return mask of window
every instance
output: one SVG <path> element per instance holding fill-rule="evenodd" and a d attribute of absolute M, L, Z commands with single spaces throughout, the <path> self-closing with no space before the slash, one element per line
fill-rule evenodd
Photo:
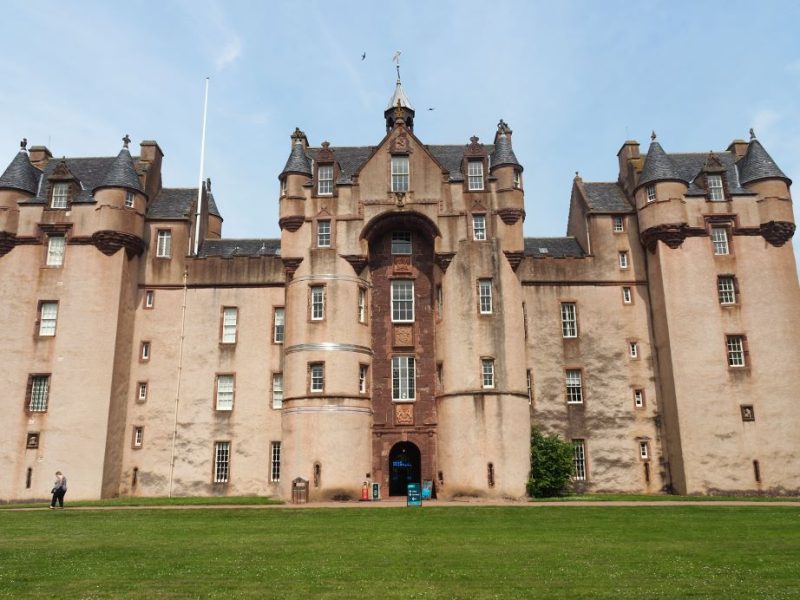
<path fill-rule="evenodd" d="M 622 289 L 623 304 L 631 304 L 632 302 L 632 291 L 630 287 L 624 286 Z"/>
<path fill-rule="evenodd" d="M 566 372 L 566 396 L 568 404 L 583 404 L 581 375 L 581 371 L 577 369 L 568 369 Z"/>
<path fill-rule="evenodd" d="M 58 209 L 65 209 L 68 207 L 69 185 L 68 183 L 54 183 L 52 189 L 51 208 Z"/>
<path fill-rule="evenodd" d="M 234 375 L 230 374 L 219 374 L 216 379 L 216 410 L 223 411 L 230 411 L 233 409 L 234 395 Z"/>
<path fill-rule="evenodd" d="M 157 246 L 156 257 L 168 258 L 171 257 L 171 230 L 158 230 L 157 235 Z"/>
<path fill-rule="evenodd" d="M 723 305 L 736 304 L 735 277 L 731 275 L 720 275 L 718 278 L 718 291 L 719 303 Z"/>
<path fill-rule="evenodd" d="M 721 175 L 707 175 L 708 183 L 709 198 L 713 201 L 724 201 L 724 195 L 722 177 Z"/>
<path fill-rule="evenodd" d="M 40 434 L 37 432 L 31 432 L 27 433 L 26 440 L 26 449 L 37 449 L 39 446 L 40 438 Z"/>
<path fill-rule="evenodd" d="M 638 358 L 638 342 L 634 341 L 632 341 L 628 343 L 629 351 L 629 355 L 631 359 L 635 359 Z"/>
<path fill-rule="evenodd" d="M 143 434 L 144 426 L 134 426 L 133 430 L 133 434 L 132 447 L 136 449 L 141 448 L 143 444 Z"/>
<path fill-rule="evenodd" d="M 577 326 L 576 304 L 571 302 L 561 303 L 562 337 L 566 338 L 576 338 L 578 333 Z"/>
<path fill-rule="evenodd" d="M 728 367 L 745 367 L 745 340 L 743 335 L 730 335 L 726 337 L 726 342 L 728 362 Z"/>
<path fill-rule="evenodd" d="M 318 195 L 332 195 L 333 191 L 333 165 L 320 165 L 318 169 Z"/>
<path fill-rule="evenodd" d="M 486 389 L 495 387 L 494 359 L 482 359 L 482 387 Z"/>
<path fill-rule="evenodd" d="M 324 319 L 324 286 L 313 286 L 310 288 L 311 294 L 311 321 L 317 321 Z"/>
<path fill-rule="evenodd" d="M 492 299 L 492 279 L 480 279 L 478 283 L 479 295 L 479 310 L 480 314 L 490 314 L 493 312 Z"/>
<path fill-rule="evenodd" d="M 277 441 L 273 441 L 271 444 L 271 459 L 270 482 L 280 482 L 281 460 L 281 442 Z"/>
<path fill-rule="evenodd" d="M 283 400 L 283 377 L 281 372 L 272 374 L 272 408 L 277 410 L 282 408 Z"/>
<path fill-rule="evenodd" d="M 439 362 L 436 366 L 436 382 L 438 390 L 441 391 L 443 390 L 443 363 Z"/>
<path fill-rule="evenodd" d="M 391 296 L 392 322 L 414 322 L 414 282 L 409 280 L 396 280 L 391 282 Z"/>
<path fill-rule="evenodd" d="M 635 389 L 633 393 L 634 397 L 634 404 L 636 408 L 644 408 L 644 389 Z"/>
<path fill-rule="evenodd" d="M 223 307 L 222 322 L 221 343 L 226 344 L 235 344 L 237 340 L 237 331 L 238 309 L 235 307 Z"/>
<path fill-rule="evenodd" d="M 147 361 L 150 359 L 151 351 L 151 343 L 148 341 L 142 341 L 140 349 L 140 359 L 143 361 Z"/>
<path fill-rule="evenodd" d="M 280 196 L 285 196 L 287 193 L 287 179 L 285 176 L 280 182 Z"/>
<path fill-rule="evenodd" d="M 38 335 L 42 337 L 50 337 L 55 336 L 58 310 L 58 302 L 52 301 L 45 301 L 40 303 L 39 326 L 39 330 Z"/>
<path fill-rule="evenodd" d="M 409 158 L 406 156 L 392 156 L 391 161 L 391 192 L 407 192 L 409 188 Z"/>
<path fill-rule="evenodd" d="M 473 239 L 478 241 L 482 241 L 486 240 L 486 219 L 485 215 L 473 215 L 472 219 L 473 229 Z"/>
<path fill-rule="evenodd" d="M 443 317 L 443 290 L 441 285 L 436 285 L 436 316 L 440 321 Z"/>
<path fill-rule="evenodd" d="M 331 247 L 331 220 L 321 220 L 317 222 L 317 247 Z"/>
<path fill-rule="evenodd" d="M 138 401 L 143 402 L 147 400 L 148 385 L 147 382 L 137 382 L 137 397 Z"/>
<path fill-rule="evenodd" d="M 411 231 L 393 231 L 391 241 L 391 255 L 408 255 L 412 254 L 412 246 Z"/>
<path fill-rule="evenodd" d="M 359 393 L 366 394 L 367 392 L 368 366 L 363 364 L 359 365 Z"/>
<path fill-rule="evenodd" d="M 62 235 L 54 235 L 48 237 L 48 246 L 46 262 L 46 266 L 57 267 L 62 266 L 64 261 L 65 247 L 65 237 Z"/>
<path fill-rule="evenodd" d="M 285 309 L 282 307 L 277 307 L 274 309 L 273 328 L 273 342 L 277 344 L 281 344 L 284 342 L 285 326 Z"/>
<path fill-rule="evenodd" d="M 513 188 L 516 189 L 521 189 L 522 186 L 521 181 L 521 175 L 519 171 L 515 170 L 513 176 Z"/>
<path fill-rule="evenodd" d="M 415 398 L 415 358 L 408 356 L 396 356 L 392 358 L 392 399 L 395 401 L 413 401 Z"/>
<path fill-rule="evenodd" d="M 585 448 L 584 440 L 580 439 L 572 439 L 573 451 L 573 456 L 574 476 L 575 480 L 580 481 L 586 480 L 586 471 Z"/>
<path fill-rule="evenodd" d="M 711 227 L 711 235 L 713 247 L 713 251 L 715 255 L 729 255 L 728 230 L 724 227 Z"/>
<path fill-rule="evenodd" d="M 230 441 L 220 441 L 215 443 L 214 476 L 213 483 L 226 483 L 229 479 L 230 455 Z"/>
<path fill-rule="evenodd" d="M 144 296 L 144 309 L 152 309 L 154 306 L 154 294 L 155 294 L 154 290 L 146 290 Z"/>
<path fill-rule="evenodd" d="M 125 201 L 125 205 L 124 203 L 125 208 L 133 208 L 134 206 L 134 196 L 133 192 L 127 191 L 126 194 Z"/>
<path fill-rule="evenodd" d="M 639 441 L 639 452 L 641 460 L 649 460 L 649 443 L 646 441 Z"/>
<path fill-rule="evenodd" d="M 750 422 L 755 421 L 754 409 L 754 405 L 740 405 L 740 409 L 742 420 L 746 422 Z"/>
<path fill-rule="evenodd" d="M 532 404 L 533 396 L 533 380 L 532 373 L 529 368 L 526 372 L 526 377 L 527 391 L 529 403 L 530 406 Z"/>
<path fill-rule="evenodd" d="M 359 323 L 366 323 L 367 317 L 367 290 L 360 287 L 358 291 L 358 319 Z"/>
<path fill-rule="evenodd" d="M 646 187 L 647 201 L 648 203 L 657 201 L 656 200 L 656 189 L 655 185 L 649 185 Z"/>
<path fill-rule="evenodd" d="M 619 216 L 614 216 L 612 219 L 612 228 L 614 233 L 624 232 L 624 222 L 623 217 Z"/>
<path fill-rule="evenodd" d="M 46 412 L 48 408 L 50 375 L 31 375 L 29 380 L 27 406 L 29 412 Z"/>
<path fill-rule="evenodd" d="M 313 393 L 320 393 L 324 391 L 324 364 L 320 363 L 312 363 L 309 368 L 310 372 L 310 391 Z"/>
<path fill-rule="evenodd" d="M 469 160 L 467 165 L 468 169 L 468 191 L 478 191 L 484 189 L 483 166 L 483 160 Z"/>
<path fill-rule="evenodd" d="M 628 258 L 628 251 L 622 251 L 618 253 L 619 267 L 621 269 L 627 269 L 629 265 Z"/>

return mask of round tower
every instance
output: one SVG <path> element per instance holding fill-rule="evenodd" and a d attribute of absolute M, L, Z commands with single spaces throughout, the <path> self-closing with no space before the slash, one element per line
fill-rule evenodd
<path fill-rule="evenodd" d="M 20 150 L 0 177 L 0 256 L 9 250 L 18 231 L 19 221 L 19 213 L 18 202 L 36 196 L 41 177 L 41 171 L 32 165 L 27 152 L 27 139 L 23 139 L 20 143 Z"/>

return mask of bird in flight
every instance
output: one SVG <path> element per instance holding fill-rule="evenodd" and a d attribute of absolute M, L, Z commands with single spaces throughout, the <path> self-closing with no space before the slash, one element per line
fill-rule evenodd
<path fill-rule="evenodd" d="M 431 111 L 435 110 L 435 107 L 430 107 L 426 110 Z"/>
<path fill-rule="evenodd" d="M 366 52 L 363 52 L 361 56 L 361 59 L 362 61 L 365 60 L 366 56 Z"/>

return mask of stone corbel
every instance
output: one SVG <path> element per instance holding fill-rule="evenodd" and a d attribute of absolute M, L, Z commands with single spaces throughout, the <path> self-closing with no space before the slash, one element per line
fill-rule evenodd
<path fill-rule="evenodd" d="M 501 208 L 497 209 L 496 213 L 506 225 L 513 225 L 521 219 L 524 221 L 525 217 L 525 212 L 523 209 L 515 208 Z"/>
<path fill-rule="evenodd" d="M 284 217 L 279 220 L 279 226 L 281 230 L 285 229 L 291 232 L 295 232 L 301 227 L 305 220 L 303 216 L 287 216 L 289 217 Z"/>
<path fill-rule="evenodd" d="M 705 229 L 689 227 L 686 223 L 681 224 L 665 224 L 652 227 L 642 232 L 640 237 L 643 244 L 651 253 L 655 253 L 656 247 L 659 240 L 666 244 L 669 248 L 674 249 L 679 248 L 687 237 L 706 235 Z"/>
<path fill-rule="evenodd" d="M 767 242 L 776 247 L 782 246 L 793 237 L 796 227 L 794 223 L 783 221 L 769 221 L 771 222 L 761 224 L 760 231 L 761 234 Z"/>
<path fill-rule="evenodd" d="M 303 259 L 302 257 L 298 258 L 282 258 L 287 280 L 291 280 L 300 264 L 302 263 Z"/>
<path fill-rule="evenodd" d="M 368 263 L 368 257 L 364 255 L 340 255 L 343 259 L 347 261 L 352 267 L 357 275 L 361 275 L 361 274 L 366 267 Z"/>
<path fill-rule="evenodd" d="M 455 253 L 451 252 L 445 253 L 436 253 L 434 259 L 436 264 L 445 272 L 449 266 L 455 255 Z"/>
<path fill-rule="evenodd" d="M 516 272 L 519 266 L 524 258 L 524 252 L 503 251 L 513 271 Z"/>

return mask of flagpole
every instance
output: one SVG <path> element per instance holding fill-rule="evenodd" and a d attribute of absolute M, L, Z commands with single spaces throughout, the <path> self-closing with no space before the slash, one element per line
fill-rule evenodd
<path fill-rule="evenodd" d="M 204 158 L 206 134 L 207 113 L 209 84 L 209 77 L 205 77 L 205 93 L 203 115 L 199 173 L 198 194 L 196 206 L 195 225 L 195 236 L 192 254 L 196 256 L 199 252 L 200 236 L 201 229 L 200 224 L 202 209 L 202 198 L 204 174 Z"/>

